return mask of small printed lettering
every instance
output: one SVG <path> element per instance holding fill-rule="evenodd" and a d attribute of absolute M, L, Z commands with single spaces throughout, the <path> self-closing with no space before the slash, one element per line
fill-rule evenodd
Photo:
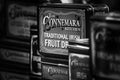
<path fill-rule="evenodd" d="M 45 38 L 49 38 L 53 39 L 51 38 L 55 39 L 59 39 L 68 40 L 68 35 L 67 34 L 63 34 L 53 33 L 46 33 L 45 31 L 44 36 Z"/>
<path fill-rule="evenodd" d="M 46 47 L 59 48 L 67 48 L 68 44 L 68 41 L 57 40 L 51 39 L 45 39 L 45 45 Z"/>

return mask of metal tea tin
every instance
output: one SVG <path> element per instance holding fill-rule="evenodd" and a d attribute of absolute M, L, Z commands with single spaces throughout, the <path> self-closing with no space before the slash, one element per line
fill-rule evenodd
<path fill-rule="evenodd" d="M 25 41 L 29 41 L 30 37 L 30 26 L 33 25 L 37 25 L 37 0 L 36 1 L 32 0 L 24 0 L 26 1 L 22 0 L 19 1 L 15 0 L 6 0 L 5 5 L 6 6 L 5 11 L 5 20 L 6 18 L 5 25 L 6 27 L 4 29 L 4 37 L 15 39 Z"/>
<path fill-rule="evenodd" d="M 17 41 L 9 39 L 4 38 L 3 40 L 3 37 L 0 41 L 0 53 L 1 57 L 0 55 L 1 58 L 0 59 L 7 60 L 9 63 L 9 61 L 16 62 L 24 64 L 29 64 L 29 55 L 30 55 L 29 51 L 29 47 L 30 45 L 26 43 L 19 41 Z"/>
<path fill-rule="evenodd" d="M 91 51 L 91 59 L 92 69 L 93 77 L 97 79 L 101 79 L 101 78 L 103 79 L 120 80 L 120 13 L 112 12 L 111 13 L 104 15 L 94 16 L 90 19 L 92 20 L 91 23 L 91 34 L 90 39 L 91 37 L 90 41 Z"/>
<path fill-rule="evenodd" d="M 14 46 L 10 46 L 2 44 L 0 46 L 0 66 L 1 64 L 0 68 L 1 67 L 8 69 L 12 69 L 14 72 L 14 70 L 24 72 L 24 73 L 29 72 L 29 58 L 30 54 L 28 49 L 26 49 Z M 26 46 L 25 44 L 24 46 Z"/>
<path fill-rule="evenodd" d="M 65 59 L 59 58 L 55 57 L 57 58 L 53 57 L 55 58 L 51 57 L 47 57 L 43 56 L 41 58 L 42 72 L 42 78 L 46 80 L 46 79 L 51 80 L 68 80 L 68 68 L 69 70 L 68 65 L 68 58 L 67 60 Z"/>
<path fill-rule="evenodd" d="M 42 53 L 49 55 L 53 54 L 66 55 L 64 56 L 68 55 L 68 51 L 67 47 L 69 43 L 69 41 L 79 39 L 86 38 L 88 37 L 90 25 L 89 24 L 89 18 L 93 15 L 103 13 L 101 14 L 108 12 L 108 6 L 107 8 L 102 6 L 102 7 L 89 4 L 68 4 L 52 3 L 48 3 L 46 4 L 40 5 L 38 9 L 38 15 L 39 35 L 39 42 L 38 40 L 39 46 L 39 51 Z M 101 13 L 98 13 L 99 12 Z"/>
<path fill-rule="evenodd" d="M 29 71 L 29 62 L 30 50 L 29 52 L 30 45 L 25 42 L 18 41 L 11 39 L 1 38 L 0 41 L 0 64 L 1 66 L 0 67 L 11 69 L 12 68 L 13 70 L 20 71 L 18 70 L 25 72 Z"/>
<path fill-rule="evenodd" d="M 91 78 L 90 73 L 90 67 L 89 62 L 90 64 L 89 60 L 90 62 L 89 55 L 90 57 L 89 51 L 89 47 L 81 44 L 78 44 L 83 42 L 83 40 L 78 40 L 82 42 L 74 41 L 74 44 L 72 41 L 72 45 L 70 41 L 69 43 L 71 44 L 68 45 L 69 55 L 69 80 L 90 80 L 91 79 L 90 76 Z"/>
<path fill-rule="evenodd" d="M 69 76 L 68 72 L 68 68 L 69 70 L 68 65 L 68 60 L 58 58 L 46 57 L 42 56 L 41 60 L 42 64 L 42 78 L 50 80 L 68 80 L 68 74 Z"/>

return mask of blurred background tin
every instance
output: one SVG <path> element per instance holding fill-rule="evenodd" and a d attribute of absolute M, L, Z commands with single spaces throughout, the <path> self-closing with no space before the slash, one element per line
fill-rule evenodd
<path fill-rule="evenodd" d="M 111 13 L 104 15 L 94 16 L 90 19 L 92 20 L 91 23 L 90 45 L 91 47 L 91 61 L 93 77 L 96 79 L 104 79 L 115 80 L 119 80 L 120 78 L 120 59 L 119 61 L 120 57 L 120 53 L 119 55 L 120 49 L 119 50 L 120 46 L 120 40 L 119 42 L 120 36 L 120 13 L 115 12 L 111 12 Z"/>
<path fill-rule="evenodd" d="M 29 74 L 27 73 L 28 74 L 17 71 L 12 70 L 8 70 L 4 68 L 3 68 L 1 69 L 0 70 L 0 79 L 3 80 L 29 80 Z"/>
<path fill-rule="evenodd" d="M 30 26 L 33 25 L 37 25 L 37 0 L 36 1 L 30 0 L 31 1 L 27 0 L 24 0 L 26 1 L 22 0 L 21 1 L 15 0 L 5 0 L 5 24 L 3 28 L 4 32 L 3 33 L 4 36 L 2 37 L 5 37 L 18 40 L 25 41 L 29 41 L 30 39 Z"/>

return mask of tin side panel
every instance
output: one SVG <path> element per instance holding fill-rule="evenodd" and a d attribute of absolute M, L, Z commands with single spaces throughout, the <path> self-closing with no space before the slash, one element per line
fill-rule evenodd
<path fill-rule="evenodd" d="M 37 35 L 31 35 L 31 48 L 30 52 L 31 50 L 30 55 L 30 68 L 31 72 L 33 75 L 41 77 L 42 74 L 41 69 L 41 55 L 39 55 L 38 49 L 37 45 L 38 47 L 38 40 L 37 42 L 38 38 Z"/>

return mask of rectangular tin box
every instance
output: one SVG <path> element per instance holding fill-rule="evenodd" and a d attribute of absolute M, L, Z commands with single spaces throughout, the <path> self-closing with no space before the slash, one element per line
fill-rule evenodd
<path fill-rule="evenodd" d="M 69 80 L 90 80 L 91 79 L 90 70 L 90 56 L 88 42 L 87 40 L 87 46 L 85 46 L 83 42 L 81 45 L 81 42 L 76 41 L 75 40 L 73 44 L 73 40 L 71 43 L 70 41 L 68 46 L 69 56 Z M 86 45 L 86 42 L 85 43 Z"/>
<path fill-rule="evenodd" d="M 7 37 L 8 38 L 20 40 L 25 41 L 29 41 L 30 37 L 30 26 L 33 25 L 37 25 L 37 6 L 36 4 L 38 3 L 31 1 L 33 0 L 28 1 L 30 0 L 23 1 L 25 0 L 15 1 L 17 0 L 6 0 L 5 5 L 6 6 L 5 9 L 5 16 L 6 14 L 5 19 L 6 19 L 5 22 L 5 27 L 3 27 L 4 29 L 3 37 Z"/>
<path fill-rule="evenodd" d="M 88 38 L 89 36 L 90 23 L 88 22 L 90 21 L 89 18 L 94 15 L 102 15 L 108 12 L 109 9 L 108 6 L 103 5 L 99 5 L 81 4 L 63 4 L 55 3 L 57 4 L 47 3 L 49 4 L 44 4 L 39 6 L 38 11 L 38 21 L 39 29 L 38 34 L 39 34 L 38 38 L 39 52 L 49 55 L 53 54 L 62 55 L 68 55 L 68 51 L 67 47 L 69 43 L 69 41 L 79 39 Z"/>

